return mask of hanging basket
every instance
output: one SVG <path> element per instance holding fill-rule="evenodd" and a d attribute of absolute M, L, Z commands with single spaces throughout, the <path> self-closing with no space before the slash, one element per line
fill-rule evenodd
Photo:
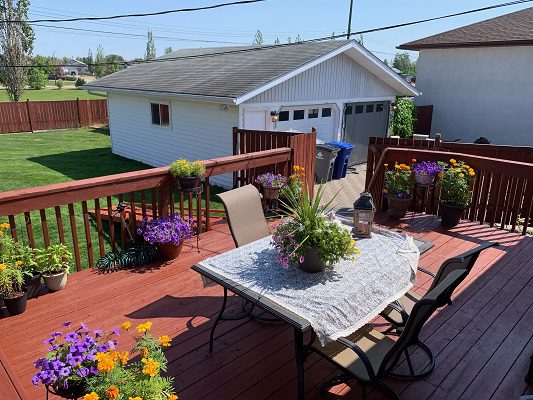
<path fill-rule="evenodd" d="M 279 188 L 271 188 L 263 187 L 263 194 L 265 199 L 270 200 L 276 200 L 279 198 L 280 190 Z"/>
<path fill-rule="evenodd" d="M 179 177 L 178 180 L 180 190 L 187 192 L 188 191 L 192 191 L 196 189 L 199 186 L 201 177 Z"/>
<path fill-rule="evenodd" d="M 435 176 L 431 176 L 424 174 L 416 174 L 415 172 L 415 180 L 418 185 L 423 186 L 430 186 L 434 183 L 435 179 Z"/>

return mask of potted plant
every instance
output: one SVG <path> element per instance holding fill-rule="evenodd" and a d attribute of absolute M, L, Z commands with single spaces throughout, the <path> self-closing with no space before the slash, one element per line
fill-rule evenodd
<path fill-rule="evenodd" d="M 66 286 L 69 269 L 70 269 L 69 264 L 72 258 L 72 254 L 64 244 L 55 244 L 43 249 L 36 249 L 36 260 L 44 279 L 44 281 L 49 290 L 53 291 L 57 291 L 62 289 Z"/>
<path fill-rule="evenodd" d="M 181 159 L 174 162 L 170 165 L 170 171 L 173 176 L 177 178 L 181 191 L 191 191 L 197 188 L 200 182 L 200 179 L 204 176 L 206 171 L 205 166 L 201 160 L 193 162 L 189 162 L 183 159 Z"/>
<path fill-rule="evenodd" d="M 388 215 L 394 218 L 403 218 L 405 215 L 412 201 L 412 197 L 411 193 L 414 186 L 414 182 L 412 178 L 411 167 L 403 163 L 400 164 L 396 163 L 392 170 L 386 169 L 385 174 L 385 185 L 384 192 L 386 193 L 388 201 Z M 385 168 L 387 168 L 389 164 L 384 164 Z"/>
<path fill-rule="evenodd" d="M 168 216 L 161 216 L 153 220 L 149 221 L 145 218 L 136 232 L 143 236 L 144 240 L 152 245 L 156 246 L 157 250 L 164 259 L 169 260 L 176 258 L 181 252 L 183 246 L 184 240 L 192 237 L 194 222 L 192 219 L 184 220 L 177 212 Z"/>
<path fill-rule="evenodd" d="M 359 253 L 355 242 L 352 238 L 350 229 L 325 212 L 331 202 L 321 205 L 323 187 L 319 187 L 314 199 L 310 197 L 307 189 L 303 190 L 299 199 L 295 193 L 287 192 L 288 200 L 286 207 L 290 215 L 278 226 L 272 238 L 273 244 L 279 254 L 275 260 L 286 268 L 290 265 L 296 265 L 305 272 L 322 272 L 326 266 L 331 266 L 343 259 L 352 258 Z"/>
<path fill-rule="evenodd" d="M 172 386 L 172 377 L 162 377 L 161 372 L 166 372 L 168 362 L 162 348 L 171 346 L 171 340 L 167 335 L 156 337 L 149 333 L 153 324 L 149 321 L 137 325 L 135 334 L 131 332 L 131 323 L 127 320 L 122 326 L 134 338 L 135 344 L 131 350 L 120 352 L 111 348 L 106 351 L 102 351 L 95 354 L 96 366 L 98 373 L 89 377 L 87 391 L 83 400 L 123 399 L 146 399 L 177 400 L 178 398 Z M 131 355 L 138 355 L 136 359 L 131 360 Z"/>
<path fill-rule="evenodd" d="M 433 184 L 437 175 L 443 171 L 443 166 L 436 162 L 426 162 L 428 161 L 417 162 L 414 159 L 413 171 L 415 178 L 416 184 L 423 186 L 429 186 Z"/>
<path fill-rule="evenodd" d="M 293 167 L 293 172 L 287 180 L 287 184 L 284 188 L 280 189 L 281 208 L 287 211 L 284 206 L 284 204 L 288 203 L 288 192 L 292 193 L 296 198 L 300 199 L 302 193 L 305 187 L 305 168 L 297 165 Z"/>
<path fill-rule="evenodd" d="M 38 372 L 32 377 L 32 383 L 36 386 L 43 383 L 48 391 L 61 397 L 67 399 L 79 398 L 87 392 L 88 379 L 99 373 L 97 366 L 96 354 L 114 349 L 118 343 L 114 336 L 118 335 L 118 329 L 109 334 L 105 334 L 102 330 L 89 330 L 85 324 L 81 323 L 77 329 L 72 329 L 71 322 L 65 322 L 62 326 L 62 331 L 51 332 L 50 337 L 43 342 L 49 346 L 46 356 L 35 361 L 34 365 Z"/>
<path fill-rule="evenodd" d="M 255 182 L 260 185 L 263 189 L 263 194 L 265 199 L 270 200 L 275 200 L 279 198 L 280 190 L 287 186 L 287 178 L 280 174 L 274 174 L 269 172 L 257 176 Z"/>
<path fill-rule="evenodd" d="M 453 227 L 458 224 L 464 212 L 471 202 L 472 190 L 476 174 L 473 168 L 461 161 L 456 161 L 455 159 L 451 159 L 449 164 L 442 174 L 438 182 L 440 189 L 440 206 L 442 225 L 446 227 Z"/>
<path fill-rule="evenodd" d="M 3 299 L 5 305 L 11 315 L 17 315 L 22 313 L 26 310 L 27 302 L 27 297 L 26 293 L 23 289 L 23 275 L 20 266 L 16 264 L 10 264 L 0 263 L 0 294 Z"/>

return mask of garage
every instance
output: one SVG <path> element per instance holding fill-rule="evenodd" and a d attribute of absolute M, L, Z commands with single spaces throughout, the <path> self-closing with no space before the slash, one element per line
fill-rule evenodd
<path fill-rule="evenodd" d="M 323 105 L 301 106 L 283 108 L 278 114 L 278 121 L 275 122 L 274 129 L 278 131 L 291 131 L 310 132 L 314 127 L 317 131 L 317 139 L 327 142 L 336 139 L 337 124 L 339 113 L 336 104 L 327 104 Z"/>

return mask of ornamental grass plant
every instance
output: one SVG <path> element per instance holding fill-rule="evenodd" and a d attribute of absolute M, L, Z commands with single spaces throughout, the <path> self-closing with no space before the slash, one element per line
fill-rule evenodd
<path fill-rule="evenodd" d="M 475 180 L 476 174 L 474 169 L 463 161 L 458 161 L 454 159 L 450 159 L 450 161 L 440 176 L 438 183 L 440 187 L 440 201 L 444 204 L 454 206 L 466 206 L 471 203 L 472 190 Z"/>

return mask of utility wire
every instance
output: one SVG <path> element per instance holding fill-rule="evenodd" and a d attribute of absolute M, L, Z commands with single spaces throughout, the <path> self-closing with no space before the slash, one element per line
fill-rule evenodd
<path fill-rule="evenodd" d="M 145 13 L 125 14 L 101 17 L 83 17 L 59 19 L 48 19 L 26 20 L 6 20 L 5 23 L 40 23 L 47 22 L 51 23 L 56 22 L 65 22 L 88 21 L 107 20 L 111 20 L 123 18 L 136 17 L 157 16 L 177 13 L 199 11 L 214 9 L 230 6 L 255 3 L 267 1 L 268 0 L 241 0 L 228 3 L 221 3 L 208 6 L 191 8 L 187 8 L 167 10 L 149 13 Z"/>

